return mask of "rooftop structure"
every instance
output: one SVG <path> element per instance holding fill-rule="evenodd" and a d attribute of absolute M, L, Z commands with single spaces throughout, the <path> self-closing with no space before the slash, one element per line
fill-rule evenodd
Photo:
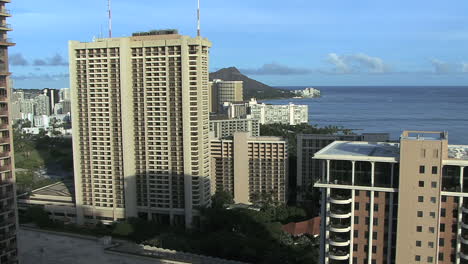
<path fill-rule="evenodd" d="M 352 142 L 340 141 L 334 142 L 314 155 L 321 164 L 321 178 L 314 186 L 322 189 L 321 263 L 464 263 L 468 258 L 467 242 L 468 236 L 467 222 L 468 216 L 468 201 L 466 197 L 468 190 L 468 173 L 465 169 L 468 164 L 466 153 L 468 146 L 448 146 L 448 135 L 444 132 L 405 131 L 402 135 L 399 143 Z"/>

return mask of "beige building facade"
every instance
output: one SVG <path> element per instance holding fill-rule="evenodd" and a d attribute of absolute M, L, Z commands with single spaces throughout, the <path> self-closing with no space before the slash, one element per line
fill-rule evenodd
<path fill-rule="evenodd" d="M 210 118 L 210 131 L 213 137 L 220 139 L 223 138 L 232 137 L 235 132 L 248 132 L 251 136 L 256 137 L 260 136 L 260 125 L 259 120 L 255 119 L 247 118 L 237 118 L 235 119 L 225 118 Z"/>
<path fill-rule="evenodd" d="M 6 8 L 6 4 L 11 2 L 8 0 L 0 1 L 0 263 L 18 263 L 17 241 L 16 236 L 18 224 L 17 215 L 16 193 L 14 167 L 13 131 L 11 126 L 12 122 L 11 113 L 12 111 L 10 98 L 12 93 L 8 60 L 8 47 L 15 45 L 8 38 L 8 31 L 12 30 L 10 25 L 7 22 L 7 18 L 11 16 L 9 12 Z"/>
<path fill-rule="evenodd" d="M 112 221 L 137 216 L 169 223 L 191 226 L 195 207 L 210 204 L 210 190 L 208 69 L 210 41 L 199 37 L 193 38 L 179 35 L 175 30 L 140 33 L 124 38 L 99 39 L 88 43 L 70 41 L 70 71 L 73 123 L 73 135 L 76 197 L 78 222 L 89 220 Z"/>
<path fill-rule="evenodd" d="M 226 81 L 218 79 L 214 79 L 214 80 L 210 82 L 210 90 L 209 94 L 210 96 L 210 112 L 218 112 L 221 110 L 222 106 L 225 102 L 238 102 L 243 101 L 243 81 Z"/>
<path fill-rule="evenodd" d="M 322 189 L 321 263 L 466 263 L 468 259 L 468 215 L 468 201 L 466 197 L 467 188 L 465 182 L 468 177 L 464 170 L 468 163 L 468 146 L 449 145 L 447 132 L 404 131 L 399 143 L 388 143 L 336 141 L 315 154 L 314 158 L 322 162 L 321 179 L 315 186 Z"/>
<path fill-rule="evenodd" d="M 242 132 L 234 133 L 233 140 L 211 140 L 211 152 L 212 174 L 211 179 L 213 192 L 219 190 L 223 190 L 231 193 L 236 203 L 250 204 L 263 198 L 268 197 L 275 201 L 286 203 L 287 197 L 287 179 L 288 169 L 287 142 L 278 137 L 251 137 L 248 133 Z"/>

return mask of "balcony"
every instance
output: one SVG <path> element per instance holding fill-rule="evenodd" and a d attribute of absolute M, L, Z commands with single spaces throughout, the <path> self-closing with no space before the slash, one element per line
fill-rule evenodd
<path fill-rule="evenodd" d="M 352 198 L 346 195 L 332 195 L 331 199 L 330 197 L 330 202 L 336 204 L 350 204 L 352 202 Z"/>
<path fill-rule="evenodd" d="M 9 164 L 1 166 L 0 167 L 0 172 L 4 172 L 12 170 L 11 169 L 11 165 Z"/>
<path fill-rule="evenodd" d="M 8 116 L 8 109 L 2 110 L 4 109 L 0 110 L 0 116 Z"/>
<path fill-rule="evenodd" d="M 12 46 L 16 45 L 12 42 L 12 39 L 8 38 L 0 38 L 0 46 Z"/>
<path fill-rule="evenodd" d="M 347 237 L 342 234 L 338 235 L 331 236 L 329 240 L 329 244 L 332 246 L 341 247 L 345 247 L 350 245 L 349 235 L 348 233 L 348 237 Z"/>
<path fill-rule="evenodd" d="M 12 29 L 11 30 L 11 25 L 6 23 L 0 23 L 0 30 L 2 30 L 11 31 Z"/>
<path fill-rule="evenodd" d="M 468 260 L 468 255 L 466 255 L 461 252 L 460 253 L 460 258 L 466 260 Z"/>
<path fill-rule="evenodd" d="M 0 16 L 9 17 L 11 16 L 10 10 L 6 9 L 0 9 Z"/>
<path fill-rule="evenodd" d="M 350 225 L 343 224 L 337 223 L 332 223 L 329 228 L 331 232 L 341 233 L 350 232 L 351 228 Z"/>
<path fill-rule="evenodd" d="M 351 212 L 344 210 L 331 210 L 329 214 L 330 217 L 335 218 L 343 219 L 344 218 L 350 218 L 351 216 Z"/>
<path fill-rule="evenodd" d="M 1 152 L 0 154 L 0 158 L 5 158 L 10 156 L 10 152 L 8 151 L 4 152 Z"/>
<path fill-rule="evenodd" d="M 465 208 L 465 204 L 462 208 L 462 212 L 468 214 L 468 209 L 466 206 Z"/>
<path fill-rule="evenodd" d="M 333 260 L 345 260 L 349 259 L 349 253 L 347 251 L 341 250 L 337 250 L 333 251 L 330 251 L 329 254 L 329 258 Z"/>
<path fill-rule="evenodd" d="M 13 192 L 3 192 L 5 193 L 0 193 L 0 200 L 6 199 L 13 198 Z"/>

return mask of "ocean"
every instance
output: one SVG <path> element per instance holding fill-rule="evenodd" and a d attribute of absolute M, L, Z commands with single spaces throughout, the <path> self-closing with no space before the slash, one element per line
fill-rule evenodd
<path fill-rule="evenodd" d="M 321 127 L 329 125 L 341 126 L 351 129 L 355 129 L 355 133 L 374 132 L 385 132 L 390 133 L 392 139 L 398 139 L 403 130 L 448 131 L 449 144 L 468 144 L 468 87 L 369 87 L 328 87 L 312 86 L 322 91 L 322 98 L 266 100 L 261 102 L 273 104 L 286 104 L 290 102 L 297 104 L 304 104 L 309 106 L 309 123 Z M 307 86 L 299 87 L 277 87 L 288 89 L 303 89 Z"/>

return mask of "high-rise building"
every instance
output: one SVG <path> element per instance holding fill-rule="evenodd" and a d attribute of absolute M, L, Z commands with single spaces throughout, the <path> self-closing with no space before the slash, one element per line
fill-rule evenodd
<path fill-rule="evenodd" d="M 468 259 L 468 213 L 468 201 L 466 195 L 468 191 L 468 174 L 464 169 L 468 164 L 468 146 L 456 145 L 448 145 L 448 133 L 438 132 L 404 131 L 399 143 L 354 142 L 336 141 L 315 154 L 315 158 L 322 162 L 321 182 L 314 185 L 322 190 L 321 263 L 465 263 Z"/>
<path fill-rule="evenodd" d="M 297 134 L 297 176 L 296 180 L 297 192 L 297 198 L 299 201 L 308 200 L 303 194 L 307 192 L 307 189 L 312 189 L 313 184 L 315 181 L 320 179 L 319 167 L 320 161 L 313 158 L 314 154 L 335 141 L 359 141 L 382 142 L 388 141 L 390 137 L 389 133 L 365 133 L 357 135 L 342 135 L 320 134 Z"/>
<path fill-rule="evenodd" d="M 69 100 L 67 101 L 71 100 L 70 89 L 71 88 L 63 88 L 59 90 L 59 99 L 60 103 L 62 101 Z"/>
<path fill-rule="evenodd" d="M 260 127 L 259 120 L 255 119 L 247 118 L 230 119 L 226 117 L 212 117 L 210 120 L 210 130 L 213 134 L 213 137 L 218 138 L 223 138 L 232 137 L 235 132 L 248 132 L 252 136 L 256 137 L 260 136 Z"/>
<path fill-rule="evenodd" d="M 11 30 L 10 24 L 5 23 L 10 14 L 5 5 L 11 1 L 8 0 L 0 1 L 0 96 L 0 263 L 18 263 L 17 254 L 17 246 L 16 233 L 18 224 L 17 219 L 16 193 L 14 171 L 12 136 L 11 119 L 11 109 L 9 104 L 11 92 L 10 81 L 10 74 L 8 64 L 8 47 L 15 45 L 7 37 L 7 32 Z"/>
<path fill-rule="evenodd" d="M 41 91 L 43 91 L 43 94 L 47 96 L 49 100 L 49 112 L 50 114 L 54 113 L 55 104 L 59 102 L 60 97 L 59 94 L 59 90 L 55 89 L 47 88 L 45 88 Z"/>
<path fill-rule="evenodd" d="M 287 199 L 287 185 L 288 163 L 287 142 L 283 139 L 279 137 L 252 137 L 246 132 L 234 133 L 233 140 L 211 140 L 211 152 L 212 172 L 211 181 L 213 190 L 223 190 L 231 193 L 236 203 L 250 204 L 255 201 L 265 198 L 270 198 L 276 201 L 285 203 Z"/>
<path fill-rule="evenodd" d="M 69 100 L 65 100 L 61 102 L 62 110 L 62 114 L 72 113 L 71 112 L 71 101 Z"/>
<path fill-rule="evenodd" d="M 249 107 L 251 116 L 256 119 L 259 119 L 261 124 L 272 124 L 277 123 L 293 125 L 308 123 L 308 105 L 295 105 L 291 103 L 284 105 L 271 105 L 263 103 L 259 103 L 253 98 L 249 103 Z"/>
<path fill-rule="evenodd" d="M 49 115 L 51 114 L 50 99 L 47 95 L 43 94 L 41 94 L 34 98 L 34 114 L 37 115 Z"/>
<path fill-rule="evenodd" d="M 210 84 L 210 89 L 209 93 L 210 99 L 210 112 L 219 112 L 222 108 L 223 103 L 228 102 L 238 102 L 243 101 L 243 81 L 226 81 L 218 79 L 214 79 Z"/>
<path fill-rule="evenodd" d="M 74 168 L 78 222 L 93 221 L 112 221 L 135 216 L 145 217 L 158 221 L 189 226 L 198 219 L 196 208 L 210 204 L 210 189 L 208 67 L 210 42 L 200 37 L 192 38 L 180 35 L 173 30 L 137 33 L 131 37 L 100 39 L 87 43 L 71 41 L 69 45 L 70 71 L 73 122 Z"/>
<path fill-rule="evenodd" d="M 14 93 L 13 91 L 11 98 L 11 102 L 15 102 L 20 100 L 24 100 L 25 99 L 24 94 L 24 92 L 22 91 L 15 91 Z"/>
<path fill-rule="evenodd" d="M 230 118 L 243 118 L 247 117 L 248 114 L 250 114 L 249 107 L 249 103 L 247 102 L 225 102 L 223 104 L 221 112 L 226 115 Z"/>

